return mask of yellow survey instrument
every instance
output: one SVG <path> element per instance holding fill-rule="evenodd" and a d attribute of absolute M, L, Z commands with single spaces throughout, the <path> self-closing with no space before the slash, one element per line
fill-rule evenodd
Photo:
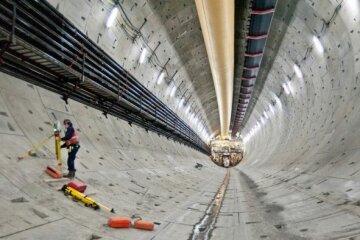
<path fill-rule="evenodd" d="M 112 208 L 107 207 L 101 204 L 96 202 L 96 201 L 84 194 L 71 187 L 64 185 L 61 189 L 61 191 L 63 191 L 65 196 L 72 196 L 73 198 L 78 200 L 84 203 L 86 207 L 90 207 L 96 210 L 101 208 L 106 211 L 108 211 L 112 213 L 115 213 L 115 210 Z"/>

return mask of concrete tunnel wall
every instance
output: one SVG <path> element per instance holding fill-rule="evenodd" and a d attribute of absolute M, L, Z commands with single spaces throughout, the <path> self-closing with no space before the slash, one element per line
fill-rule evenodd
<path fill-rule="evenodd" d="M 278 212 L 273 220 L 275 226 L 282 232 L 290 232 L 296 235 L 313 239 L 359 239 L 360 229 L 358 221 L 360 214 L 360 163 L 359 158 L 360 150 L 359 113 L 360 107 L 359 68 L 360 10 L 359 1 L 299 1 L 292 20 L 268 76 L 263 90 L 243 132 L 246 142 L 246 152 L 245 161 L 238 167 L 253 185 L 255 193 L 260 196 L 259 200 L 273 204 L 278 208 L 269 211 Z M 324 49 L 323 52 L 314 44 L 313 35 L 317 35 Z M 294 67 L 295 62 L 299 67 L 303 77 L 296 73 Z M 342 2 L 338 13 L 334 13 L 336 8 Z M 286 82 L 286 92 L 283 86 Z M 328 27 L 323 23 L 329 22 Z"/>
<path fill-rule="evenodd" d="M 46 239 L 94 239 L 99 236 L 105 239 L 188 239 L 195 224 L 200 220 L 225 176 L 225 170 L 209 162 L 207 157 L 191 149 L 173 142 L 111 117 L 106 120 L 100 112 L 71 101 L 66 107 L 57 95 L 15 79 L 2 73 L 0 79 L 0 125 L 2 150 L 0 154 L 0 202 L 0 239 L 19 239 L 23 238 Z M 246 153 L 244 161 L 238 166 L 230 170 L 231 178 L 221 210 L 212 233 L 212 239 L 360 239 L 359 135 L 360 120 L 359 115 L 359 38 L 360 30 L 358 1 L 343 1 L 338 13 L 332 17 L 339 1 L 310 1 L 299 1 L 265 85 L 247 125 L 242 133 L 246 138 Z M 80 130 L 82 145 L 77 161 L 78 177 L 89 185 L 89 192 L 96 192 L 95 199 L 114 208 L 122 215 L 140 214 L 143 218 L 161 222 L 154 232 L 144 232 L 132 229 L 114 230 L 103 226 L 110 214 L 101 211 L 96 212 L 71 201 L 55 190 L 63 184 L 46 184 L 43 180 L 46 176 L 42 171 L 47 164 L 55 164 L 53 149 L 51 144 L 36 157 L 17 162 L 16 156 L 48 135 L 54 118 L 53 112 L 57 118 L 70 117 Z M 312 40 L 314 33 L 318 36 L 324 48 L 323 55 L 317 51 Z M 304 77 L 296 76 L 293 66 L 296 62 Z M 289 95 L 282 86 L 287 78 L 288 84 Z M 198 162 L 205 166 L 200 170 L 193 167 Z M 324 30 L 323 20 L 331 22 Z M 250 134 L 256 125 L 262 125 Z"/>

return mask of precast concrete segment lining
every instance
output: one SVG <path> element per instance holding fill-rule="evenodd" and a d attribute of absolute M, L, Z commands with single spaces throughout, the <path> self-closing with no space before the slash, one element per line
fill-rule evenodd
<path fill-rule="evenodd" d="M 233 94 L 234 74 L 234 16 L 235 8 L 233 0 L 220 1 L 214 0 L 207 1 L 201 0 L 195 0 L 198 13 L 209 60 L 216 93 L 219 110 L 221 130 L 221 139 L 228 137 L 231 117 L 231 111 Z"/>
<path fill-rule="evenodd" d="M 211 239 L 327 240 L 331 239 L 354 240 L 360 239 L 360 164 L 359 160 L 360 148 L 360 87 L 360 46 L 359 41 L 360 29 L 358 1 L 343 1 L 335 16 L 340 1 L 322 1 L 312 0 L 286 1 L 278 0 L 283 14 L 274 16 L 274 31 L 270 33 L 269 58 L 263 59 L 267 66 L 266 81 L 243 131 L 245 136 L 260 120 L 262 126 L 246 143 L 247 150 L 243 162 L 231 170 L 230 181 Z M 2 149 L 0 153 L 0 237 L 9 240 L 36 238 L 40 240 L 51 239 L 130 239 L 149 240 L 188 239 L 194 226 L 202 217 L 223 179 L 225 170 L 214 166 L 200 153 L 135 126 L 131 127 L 125 122 L 110 116 L 107 120 L 99 111 L 70 100 L 67 106 L 56 94 L 0 73 L 0 140 Z M 126 216 L 140 214 L 143 218 L 161 223 L 151 232 L 128 229 L 119 231 L 104 226 L 109 216 L 102 212 L 94 211 L 68 199 L 55 190 L 61 186 L 44 184 L 42 169 L 54 162 L 54 148 L 50 145 L 38 152 L 37 156 L 20 162 L 16 161 L 17 154 L 28 149 L 46 136 L 53 120 L 66 118 L 73 120 L 80 133 L 82 147 L 77 160 L 77 177 L 88 184 L 89 192 L 95 192 L 99 201 L 115 207 Z M 312 40 L 316 34 L 325 49 L 320 55 Z M 303 73 L 303 79 L 297 78 L 294 71 L 295 60 Z M 291 87 L 289 94 L 285 93 L 282 85 L 287 80 Z M 262 124 L 263 111 L 267 113 L 268 119 Z M 194 167 L 197 162 L 204 165 L 201 170 Z"/>
<path fill-rule="evenodd" d="M 358 222 L 353 220 L 359 217 L 360 175 L 360 164 L 359 160 L 360 148 L 360 121 L 359 117 L 360 99 L 359 78 L 360 74 L 360 10 L 359 1 L 278 1 L 281 12 L 275 13 L 273 29 L 269 36 L 269 52 L 260 77 L 267 80 L 262 84 L 262 90 L 256 92 L 256 100 L 251 103 L 253 110 L 246 116 L 247 121 L 242 132 L 246 140 L 246 151 L 244 159 L 239 167 L 253 182 L 260 198 L 270 200 L 281 206 L 281 218 L 274 225 L 281 231 L 296 232 L 305 239 L 359 239 L 360 234 Z"/>

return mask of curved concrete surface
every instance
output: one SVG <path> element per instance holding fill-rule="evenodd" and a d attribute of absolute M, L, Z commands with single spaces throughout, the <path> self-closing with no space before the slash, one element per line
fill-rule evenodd
<path fill-rule="evenodd" d="M 57 95 L 15 79 L 0 73 L 0 136 L 2 149 L 0 153 L 0 239 L 111 239 L 188 239 L 192 232 L 193 226 L 202 219 L 226 173 L 226 169 L 220 168 L 211 163 L 207 157 L 188 148 L 111 117 L 106 120 L 100 112 L 73 102 L 66 107 Z M 344 239 L 349 240 L 360 239 L 360 164 L 359 157 L 360 137 L 359 47 L 359 1 L 343 1 L 338 13 L 333 14 L 340 1 L 309 1 L 299 1 L 259 98 L 242 134 L 246 139 L 246 153 L 244 161 L 230 171 L 230 182 L 210 239 Z M 60 119 L 70 117 L 79 129 L 82 145 L 77 161 L 78 177 L 89 185 L 89 192 L 97 192 L 93 197 L 100 202 L 115 208 L 120 215 L 131 216 L 135 214 L 160 223 L 152 233 L 133 229 L 110 229 L 104 225 L 111 214 L 101 211 L 94 211 L 68 199 L 55 190 L 63 184 L 43 182 L 46 176 L 42 171 L 47 164 L 55 164 L 53 146 L 42 149 L 38 156 L 18 162 L 15 157 L 48 135 L 55 117 Z M 313 34 L 317 34 L 324 48 L 323 54 L 318 51 L 313 42 Z M 296 62 L 303 74 L 302 78 L 297 76 L 294 69 Z M 288 81 L 285 92 L 282 86 L 287 77 Z M 197 162 L 205 166 L 200 169 L 195 168 Z"/>
<path fill-rule="evenodd" d="M 260 197 L 258 201 L 277 206 L 274 210 L 278 214 L 272 220 L 280 232 L 287 232 L 310 239 L 359 239 L 360 232 L 359 217 L 360 211 L 359 204 L 360 191 L 359 178 L 360 174 L 359 109 L 360 105 L 359 72 L 359 58 L 360 8 L 359 1 L 299 1 L 296 7 L 294 16 L 288 27 L 261 94 L 243 132 L 246 140 L 246 159 L 240 167 L 249 182 L 254 181 L 254 190 Z M 318 36 L 323 49 L 319 45 L 314 35 Z M 300 72 L 294 65 L 298 65 Z"/>
<path fill-rule="evenodd" d="M 211 202 L 224 177 L 225 169 L 220 169 L 207 160 L 206 156 L 194 150 L 134 126 L 130 127 L 128 123 L 110 116 L 108 120 L 98 111 L 75 102 L 65 105 L 58 95 L 0 73 L 0 136 L 2 149 L 0 155 L 1 164 L 0 173 L 0 238 L 11 239 L 95 239 L 92 235 L 108 239 L 168 239 L 174 236 L 178 239 L 188 239 L 193 227 L 204 214 L 202 210 Z M 47 165 L 56 165 L 54 153 L 54 145 L 52 141 L 35 156 L 17 162 L 17 156 L 52 133 L 52 122 L 56 119 L 70 118 L 80 133 L 81 146 L 76 163 L 78 179 L 88 184 L 87 193 L 97 192 L 93 198 L 105 205 L 113 207 L 119 215 L 129 216 L 138 215 L 146 219 L 160 223 L 153 232 L 132 229 L 116 230 L 106 227 L 107 218 L 113 214 L 102 211 L 95 211 L 67 198 L 61 192 L 55 191 L 65 183 L 45 183 L 44 179 L 49 178 L 43 171 Z M 203 164 L 202 170 L 195 168 L 196 163 Z M 66 151 L 63 150 L 63 159 L 66 160 Z"/>

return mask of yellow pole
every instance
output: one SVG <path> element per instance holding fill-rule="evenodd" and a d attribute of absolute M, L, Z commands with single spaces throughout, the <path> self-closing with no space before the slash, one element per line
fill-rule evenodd
<path fill-rule="evenodd" d="M 61 142 L 60 133 L 59 131 L 55 131 L 54 136 L 55 134 L 55 147 L 56 157 L 58 164 L 58 168 L 61 173 L 62 171 L 62 164 L 61 147 Z"/>

